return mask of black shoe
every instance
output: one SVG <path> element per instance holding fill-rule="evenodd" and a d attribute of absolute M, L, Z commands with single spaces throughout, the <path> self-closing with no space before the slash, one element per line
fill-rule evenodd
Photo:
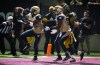
<path fill-rule="evenodd" d="M 66 57 L 62 60 L 64 61 L 68 61 L 66 60 L 70 59 L 70 57 Z"/>
<path fill-rule="evenodd" d="M 33 60 L 36 61 L 38 59 L 37 56 L 34 56 Z"/>
<path fill-rule="evenodd" d="M 5 54 L 5 52 L 0 52 L 3 54 Z"/>
<path fill-rule="evenodd" d="M 11 54 L 14 56 L 19 56 L 16 54 Z"/>
<path fill-rule="evenodd" d="M 1 54 L 6 54 L 4 53 L 3 53 Z"/>
<path fill-rule="evenodd" d="M 58 58 L 57 58 L 54 60 L 52 61 L 58 61 L 62 60 L 62 57 Z"/>
<path fill-rule="evenodd" d="M 82 53 L 80 55 L 80 60 L 82 60 L 84 56 L 84 51 L 82 51 Z"/>
<path fill-rule="evenodd" d="M 73 58 L 69 61 L 72 62 L 76 62 L 75 58 Z"/>
<path fill-rule="evenodd" d="M 22 50 L 25 52 L 32 46 L 24 46 L 26 47 Z"/>
<path fill-rule="evenodd" d="M 33 58 L 34 61 L 38 60 L 36 59 L 38 58 Z"/>

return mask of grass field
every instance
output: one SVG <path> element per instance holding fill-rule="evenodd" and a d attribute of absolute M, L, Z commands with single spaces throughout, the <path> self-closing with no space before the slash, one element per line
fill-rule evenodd
<path fill-rule="evenodd" d="M 18 58 L 16 57 L 20 58 L 18 57 L 23 58 L 27 58 L 35 56 L 34 55 L 33 51 L 30 51 L 29 55 L 23 55 L 19 52 L 17 50 L 17 55 L 19 55 L 15 57 Z M 85 57 L 100 57 L 100 53 L 98 52 L 91 52 L 90 55 L 87 55 L 85 52 Z M 9 51 L 7 51 L 3 56 L 0 52 L 0 58 L 13 58 L 15 56 L 9 55 L 8 56 Z M 44 51 L 39 51 L 38 57 L 39 56 L 44 56 L 46 55 L 42 52 Z M 64 52 L 61 52 L 61 55 L 64 56 Z M 56 56 L 56 51 L 54 55 L 50 55 L 52 56 Z M 74 55 L 77 57 L 79 57 L 79 55 Z"/>

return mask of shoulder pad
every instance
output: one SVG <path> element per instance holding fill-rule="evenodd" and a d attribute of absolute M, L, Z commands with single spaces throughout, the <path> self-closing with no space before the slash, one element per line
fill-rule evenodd
<path fill-rule="evenodd" d="M 59 15 L 57 18 L 58 21 L 60 21 L 64 19 L 64 16 L 63 15 Z"/>
<path fill-rule="evenodd" d="M 37 19 L 35 20 L 38 20 L 42 19 L 42 16 L 39 14 L 38 15 L 37 14 L 35 18 Z"/>

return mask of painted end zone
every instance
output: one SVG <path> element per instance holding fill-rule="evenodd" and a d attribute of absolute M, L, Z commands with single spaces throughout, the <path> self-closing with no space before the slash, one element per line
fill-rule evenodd
<path fill-rule="evenodd" d="M 69 60 L 65 62 L 61 61 L 56 62 L 52 61 L 57 58 L 55 57 L 51 56 L 53 57 L 49 56 L 51 57 L 44 56 L 40 56 L 40 58 L 39 56 L 37 61 L 33 61 L 32 58 L 4 58 L 0 59 L 0 65 L 100 65 L 100 58 L 91 57 L 93 58 L 89 57 L 85 57 L 81 62 L 80 59 L 81 58 L 76 58 L 76 62 L 72 63 L 68 62 L 71 60 L 69 58 Z M 63 56 L 63 58 L 64 58 L 64 57 Z"/>

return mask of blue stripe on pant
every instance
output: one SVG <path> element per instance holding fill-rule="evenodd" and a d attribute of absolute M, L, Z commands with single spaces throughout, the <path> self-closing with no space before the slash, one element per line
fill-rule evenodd
<path fill-rule="evenodd" d="M 68 51 L 64 44 L 64 41 L 68 38 L 68 34 L 67 36 L 66 32 L 62 32 L 62 33 L 59 33 L 56 38 L 55 43 L 55 47 L 58 54 L 60 53 L 60 45 L 61 47 L 62 48 L 64 52 Z M 61 36 L 59 35 L 61 34 Z"/>
<path fill-rule="evenodd" d="M 34 55 L 37 55 L 38 53 L 38 44 L 40 40 L 41 35 L 40 34 L 36 34 L 32 29 L 30 29 L 26 31 L 21 34 L 20 38 L 26 43 L 28 43 L 27 38 L 28 37 L 33 37 L 34 36 L 35 37 L 34 48 Z"/>

